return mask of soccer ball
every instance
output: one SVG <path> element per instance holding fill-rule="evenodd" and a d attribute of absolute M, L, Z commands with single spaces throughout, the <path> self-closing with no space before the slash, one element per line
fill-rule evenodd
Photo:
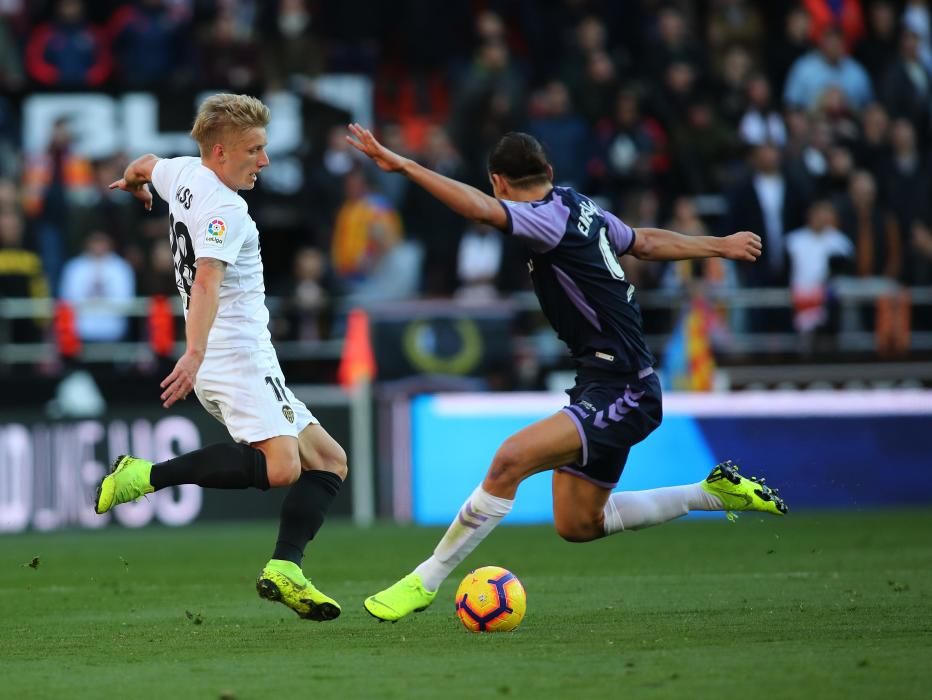
<path fill-rule="evenodd" d="M 506 569 L 495 566 L 486 566 L 471 571 L 461 582 L 456 592 L 455 603 L 456 614 L 464 626 L 472 632 L 498 632 L 514 630 L 521 622 L 526 612 L 526 594 L 523 586 L 517 577 Z"/>

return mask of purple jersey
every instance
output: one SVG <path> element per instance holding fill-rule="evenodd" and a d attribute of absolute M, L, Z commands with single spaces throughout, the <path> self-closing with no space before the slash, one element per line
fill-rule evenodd
<path fill-rule="evenodd" d="M 629 251 L 635 240 L 635 231 L 611 213 L 603 210 L 586 197 L 569 188 L 555 187 L 544 199 L 534 202 L 501 201 L 508 217 L 506 230 L 524 243 L 530 254 L 529 264 L 534 287 L 544 313 L 559 336 L 582 366 L 611 367 L 620 372 L 635 372 L 653 365 L 653 359 L 643 337 L 640 309 L 635 300 L 635 288 L 626 279 L 617 257 Z"/>

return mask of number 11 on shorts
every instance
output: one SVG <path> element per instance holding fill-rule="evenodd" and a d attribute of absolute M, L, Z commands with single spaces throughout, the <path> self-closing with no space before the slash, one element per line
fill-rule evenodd
<path fill-rule="evenodd" d="M 269 376 L 265 376 L 265 382 L 271 386 L 277 400 L 281 402 L 285 400 L 285 391 L 280 378 Z"/>

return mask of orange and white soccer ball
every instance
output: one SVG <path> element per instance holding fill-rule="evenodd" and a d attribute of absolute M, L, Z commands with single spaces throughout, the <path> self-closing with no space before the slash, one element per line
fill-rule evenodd
<path fill-rule="evenodd" d="M 457 616 L 467 629 L 474 632 L 500 632 L 514 630 L 523 620 L 526 610 L 526 592 L 519 579 L 511 572 L 503 568 L 495 566 L 486 566 L 471 571 L 462 581 L 457 590 L 455 600 Z"/>

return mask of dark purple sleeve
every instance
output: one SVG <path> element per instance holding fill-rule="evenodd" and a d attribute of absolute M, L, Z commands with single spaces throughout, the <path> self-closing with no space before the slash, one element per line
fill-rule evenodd
<path fill-rule="evenodd" d="M 534 251 L 538 253 L 546 252 L 556 247 L 565 234 L 570 211 L 557 196 L 548 201 L 535 206 L 527 202 L 516 202 L 505 200 L 499 200 L 506 211 L 508 221 L 506 233 L 511 233 L 523 241 Z"/>
<path fill-rule="evenodd" d="M 636 237 L 635 231 L 613 214 L 604 210 L 604 216 L 608 229 L 607 234 L 610 242 L 617 256 L 621 256 L 629 252 L 635 241 Z"/>

